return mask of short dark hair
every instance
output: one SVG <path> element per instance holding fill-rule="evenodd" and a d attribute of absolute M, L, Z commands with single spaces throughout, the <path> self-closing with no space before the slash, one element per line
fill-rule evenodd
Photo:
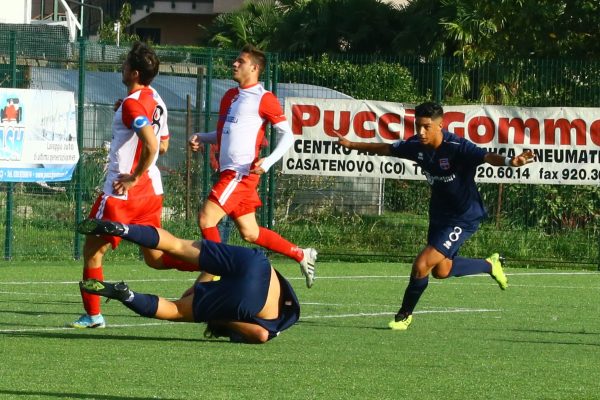
<path fill-rule="evenodd" d="M 148 44 L 138 41 L 133 44 L 132 47 L 127 56 L 127 61 L 131 69 L 138 71 L 140 76 L 139 83 L 146 86 L 150 85 L 151 82 L 158 73 L 160 61 L 158 57 L 152 48 Z"/>
<path fill-rule="evenodd" d="M 246 342 L 245 338 L 240 334 L 229 328 L 223 323 L 214 321 L 208 321 L 204 334 L 204 338 L 213 338 L 228 337 L 231 342 L 244 343 Z"/>
<path fill-rule="evenodd" d="M 253 63 L 257 64 L 259 68 L 259 75 L 263 72 L 266 66 L 266 58 L 265 53 L 253 45 L 248 43 L 249 44 L 244 45 L 241 51 L 242 53 L 246 53 L 250 55 L 252 59 Z"/>
<path fill-rule="evenodd" d="M 415 107 L 415 117 L 428 117 L 432 119 L 436 119 L 440 117 L 443 117 L 444 111 L 441 105 L 437 103 L 433 102 L 425 102 Z"/>

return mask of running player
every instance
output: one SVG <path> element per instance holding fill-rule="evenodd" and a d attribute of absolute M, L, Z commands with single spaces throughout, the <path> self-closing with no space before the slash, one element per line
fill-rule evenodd
<path fill-rule="evenodd" d="M 416 107 L 415 111 L 416 135 L 406 140 L 393 143 L 363 143 L 349 141 L 339 134 L 339 144 L 344 147 L 387 156 L 392 156 L 412 160 L 423 170 L 432 189 L 429 207 L 429 224 L 427 244 L 414 261 L 408 286 L 405 291 L 401 307 L 389 327 L 395 330 L 406 330 L 412 322 L 412 315 L 418 301 L 428 284 L 428 277 L 431 272 L 435 278 L 443 279 L 453 276 L 457 277 L 482 273 L 489 273 L 503 291 L 508 285 L 502 266 L 502 258 L 496 253 L 485 259 L 471 259 L 456 256 L 463 243 L 477 231 L 480 223 L 487 215 L 486 211 L 474 180 L 477 166 L 486 163 L 496 166 L 520 167 L 535 160 L 532 151 L 526 151 L 519 155 L 511 158 L 487 151 L 478 147 L 469 141 L 443 129 L 443 109 L 438 103 L 426 102 Z"/>
<path fill-rule="evenodd" d="M 112 284 L 95 279 L 87 279 L 79 283 L 81 290 L 87 293 L 116 299 L 141 316 L 183 322 L 207 322 L 206 337 L 229 337 L 231 341 L 260 344 L 278 336 L 280 332 L 290 327 L 299 319 L 300 305 L 291 285 L 281 274 L 272 267 L 262 251 L 213 242 L 208 240 L 194 241 L 179 239 L 162 229 L 146 225 L 127 225 L 104 220 L 89 219 L 82 222 L 79 227 L 80 233 L 116 235 L 145 247 L 159 249 L 198 266 L 204 271 L 222 278 L 218 281 L 196 283 L 189 295 L 175 301 L 169 301 L 158 296 L 131 291 L 125 283 Z"/>
<path fill-rule="evenodd" d="M 158 72 L 159 60 L 154 51 L 144 43 L 137 42 L 133 44 L 123 64 L 122 73 L 122 80 L 128 91 L 128 95 L 123 101 L 119 100 L 115 105 L 115 114 L 112 127 L 113 136 L 110 147 L 107 175 L 102 192 L 98 197 L 91 209 L 90 216 L 96 218 L 116 220 L 128 223 L 142 223 L 159 227 L 163 201 L 162 197 L 163 191 L 160 173 L 156 165 L 158 155 L 167 151 L 168 147 L 169 132 L 167 122 L 167 108 L 159 95 L 150 85 Z M 121 238 L 88 235 L 85 240 L 83 252 L 84 259 L 83 278 L 103 279 L 103 257 L 110 247 L 117 248 Z M 78 328 L 105 328 L 105 321 L 101 313 L 99 297 L 82 292 L 83 305 L 86 312 L 68 326 Z M 153 268 L 175 268 L 183 270 L 197 270 L 197 266 L 187 264 L 159 251 L 151 249 L 142 249 L 146 263 Z"/>
<path fill-rule="evenodd" d="M 289 257 L 299 262 L 308 287 L 313 285 L 317 252 L 314 248 L 300 248 L 269 229 L 259 226 L 256 219 L 256 208 L 262 205 L 257 190 L 260 177 L 276 162 L 280 159 L 293 143 L 293 135 L 276 96 L 263 88 L 258 79 L 266 64 L 265 54 L 252 46 L 247 44 L 233 63 L 233 79 L 240 85 L 226 92 L 220 103 L 219 119 L 216 131 L 205 133 L 196 133 L 190 137 L 189 143 L 192 150 L 197 151 L 202 143 L 217 143 L 219 151 L 219 163 L 220 175 L 219 180 L 213 187 L 198 216 L 200 229 L 204 238 L 217 242 L 221 240 L 217 225 L 225 215 L 229 215 L 235 222 L 243 239 Z M 265 128 L 269 121 L 280 136 L 277 146 L 268 157 L 259 159 L 259 149 L 265 134 Z M 199 280 L 209 280 L 213 278 L 204 272 Z"/>

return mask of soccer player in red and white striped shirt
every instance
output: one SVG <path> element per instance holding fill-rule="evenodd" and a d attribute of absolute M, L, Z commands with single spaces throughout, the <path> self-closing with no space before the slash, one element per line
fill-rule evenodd
<path fill-rule="evenodd" d="M 213 187 L 209 196 L 199 213 L 199 225 L 205 239 L 220 242 L 220 237 L 217 225 L 225 215 L 229 215 L 235 222 L 243 239 L 287 256 L 299 262 L 308 287 L 312 286 L 314 278 L 314 269 L 317 253 L 313 248 L 300 248 L 271 230 L 259 226 L 256 219 L 256 208 L 262 205 L 257 191 L 260 175 L 264 174 L 276 162 L 280 159 L 293 143 L 293 135 L 277 98 L 272 92 L 266 90 L 259 82 L 259 78 L 266 65 L 265 54 L 251 45 L 246 45 L 233 63 L 233 79 L 240 85 L 227 91 L 221 100 L 217 128 L 214 132 L 193 134 L 188 141 L 193 151 L 200 149 L 200 142 L 217 144 L 219 153 L 220 179 Z M 259 158 L 260 145 L 263 141 L 268 122 L 272 124 L 280 138 L 274 150 L 268 157 Z M 200 280 L 213 278 L 205 274 Z"/>
<path fill-rule="evenodd" d="M 159 60 L 154 51 L 145 44 L 139 42 L 134 44 L 123 64 L 122 79 L 128 90 L 128 96 L 115 104 L 115 114 L 112 127 L 113 136 L 111 141 L 106 179 L 101 193 L 95 202 L 89 215 L 90 218 L 105 219 L 127 223 L 145 224 L 160 228 L 163 199 L 163 190 L 160 173 L 156 165 L 158 155 L 167 151 L 169 135 L 167 120 L 167 109 L 159 94 L 149 85 L 158 72 Z M 117 237 L 87 235 L 84 246 L 84 258 L 83 279 L 103 279 L 103 257 L 110 247 L 116 248 L 121 239 Z M 105 322 L 101 313 L 99 297 L 82 292 L 82 299 L 86 313 L 68 326 L 78 328 L 105 328 Z M 196 271 L 196 266 L 182 262 L 167 254 L 157 250 L 142 248 L 145 260 L 148 265 L 156 269 L 171 268 Z"/>

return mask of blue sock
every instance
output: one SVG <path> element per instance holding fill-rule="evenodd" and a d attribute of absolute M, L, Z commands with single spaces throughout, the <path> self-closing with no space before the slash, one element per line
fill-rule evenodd
<path fill-rule="evenodd" d="M 124 305 L 133 311 L 142 316 L 151 318 L 155 316 L 158 308 L 158 304 L 159 300 L 158 296 L 149 294 L 144 294 L 131 291 L 132 297 L 122 302 Z"/>
<path fill-rule="evenodd" d="M 428 276 L 421 278 L 416 278 L 411 276 L 407 287 L 405 291 L 401 307 L 397 315 L 405 316 L 404 317 L 412 314 L 422 294 L 428 286 Z"/>
<path fill-rule="evenodd" d="M 483 273 L 491 273 L 491 264 L 483 259 L 473 259 L 458 257 L 454 257 L 452 267 L 450 271 L 449 276 L 453 276 L 458 277 Z"/>
<path fill-rule="evenodd" d="M 147 248 L 156 248 L 159 242 L 159 236 L 158 232 L 155 227 L 145 225 L 141 225 L 133 224 L 129 225 L 123 224 L 125 231 L 121 236 L 123 238 L 129 241 L 140 245 Z"/>

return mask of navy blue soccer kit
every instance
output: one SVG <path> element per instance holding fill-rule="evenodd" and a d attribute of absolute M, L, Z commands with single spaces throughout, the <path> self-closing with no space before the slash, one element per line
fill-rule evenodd
<path fill-rule="evenodd" d="M 275 270 L 281 285 L 281 293 L 282 299 L 279 317 L 275 319 L 264 319 L 255 317 L 265 305 L 269 288 L 271 275 L 271 266 L 267 258 L 262 250 L 229 245 L 203 240 L 202 242 L 199 263 L 201 270 L 222 277 L 217 281 L 196 283 L 194 287 L 193 312 L 195 322 L 205 322 L 223 320 L 248 322 L 257 324 L 269 331 L 269 339 L 276 337 L 280 332 L 290 327 L 300 318 L 300 305 L 295 293 L 290 284 L 279 272 Z"/>
<path fill-rule="evenodd" d="M 480 221 L 488 216 L 474 180 L 477 166 L 483 164 L 487 150 L 478 147 L 469 141 L 445 130 L 442 130 L 443 139 L 441 144 L 436 150 L 422 144 L 417 136 L 393 144 L 391 148 L 391 155 L 414 161 L 421 169 L 431 187 L 431 194 L 429 206 L 429 220 L 428 243 L 450 259 L 454 258 L 461 246 L 478 228 Z"/>

